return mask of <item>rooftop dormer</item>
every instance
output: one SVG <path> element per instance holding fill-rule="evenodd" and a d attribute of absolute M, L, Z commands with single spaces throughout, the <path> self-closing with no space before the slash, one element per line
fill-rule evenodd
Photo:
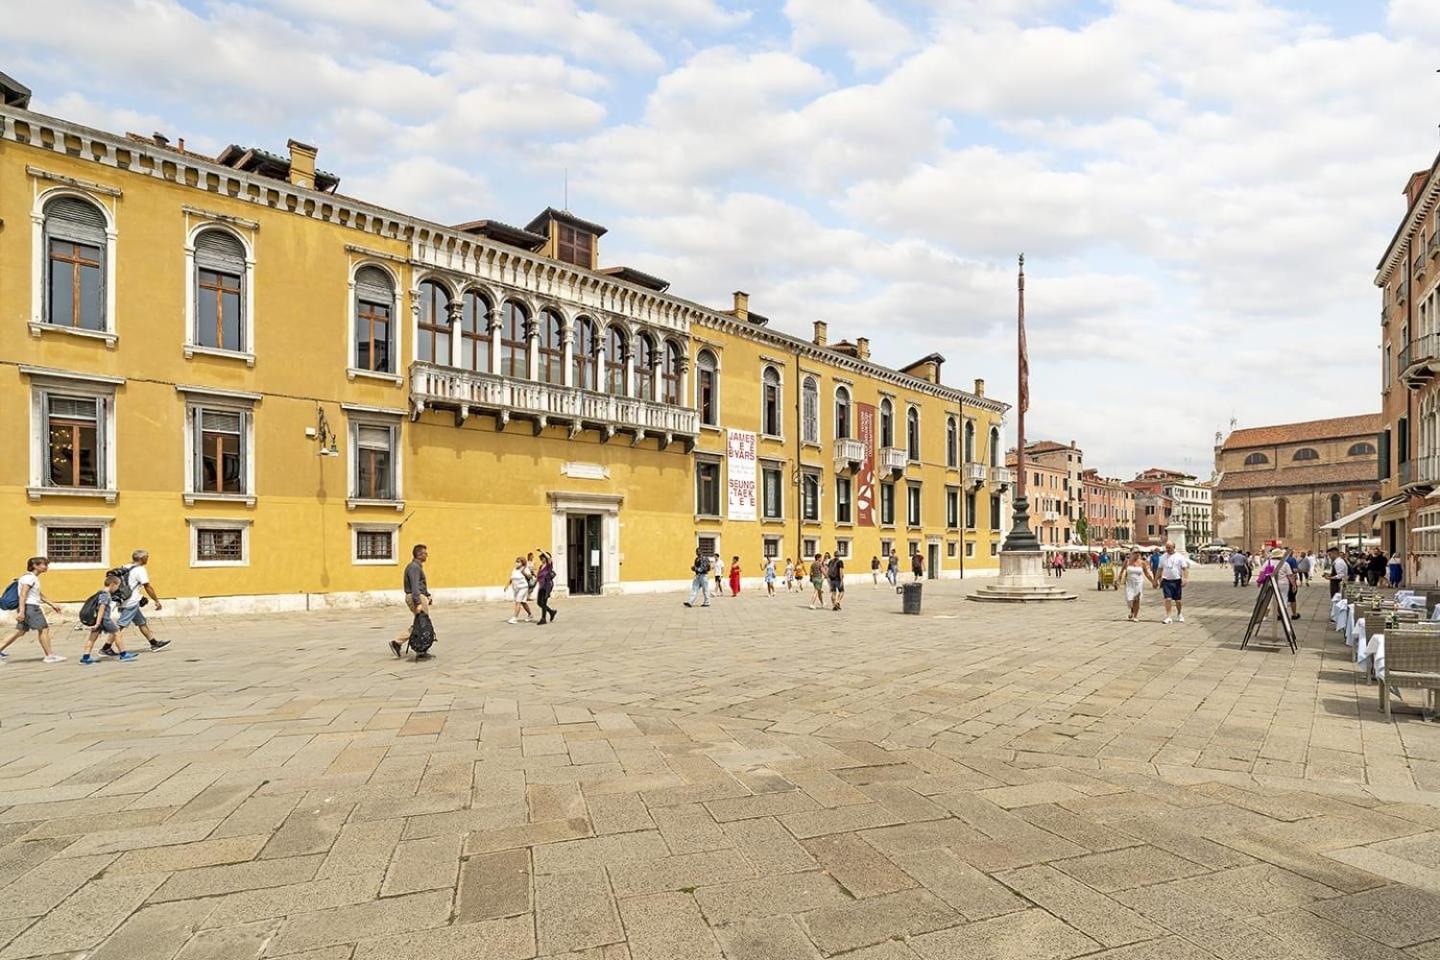
<path fill-rule="evenodd" d="M 546 237 L 547 241 L 540 251 L 542 255 L 594 271 L 598 262 L 598 239 L 607 232 L 606 228 L 577 217 L 569 212 L 548 207 L 525 227 L 526 232 Z"/>

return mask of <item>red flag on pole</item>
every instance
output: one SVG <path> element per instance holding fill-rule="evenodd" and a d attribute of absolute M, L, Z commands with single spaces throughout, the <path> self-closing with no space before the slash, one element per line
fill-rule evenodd
<path fill-rule="evenodd" d="M 1028 353 L 1025 326 L 1024 295 L 1025 284 L 1024 269 L 1024 255 L 1020 254 L 1019 259 L 1018 290 L 1019 296 L 1018 319 L 1018 352 L 1019 372 L 1018 397 L 1019 413 L 1022 414 L 1028 411 L 1029 399 L 1028 374 L 1029 376 Z"/>

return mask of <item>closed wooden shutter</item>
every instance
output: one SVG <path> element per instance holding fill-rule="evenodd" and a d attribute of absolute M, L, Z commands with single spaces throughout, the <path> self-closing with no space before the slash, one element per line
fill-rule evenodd
<path fill-rule="evenodd" d="M 78 242 L 103 246 L 106 238 L 106 221 L 100 209 L 90 202 L 73 197 L 60 197 L 45 204 L 44 212 L 46 232 L 52 236 Z"/>
<path fill-rule="evenodd" d="M 392 280 L 384 271 L 376 267 L 367 266 L 362 268 L 356 273 L 355 282 L 356 295 L 359 300 L 388 306 L 392 304 L 394 297 Z"/>
<path fill-rule="evenodd" d="M 245 262 L 245 255 L 243 246 L 238 239 L 231 234 L 222 230 L 215 229 L 202 231 L 195 239 L 195 262 L 203 268 L 235 275 L 243 273 Z"/>

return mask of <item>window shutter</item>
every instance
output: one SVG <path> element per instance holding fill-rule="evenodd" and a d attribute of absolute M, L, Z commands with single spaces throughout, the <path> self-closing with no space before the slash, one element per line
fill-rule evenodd
<path fill-rule="evenodd" d="M 1390 479 L 1390 431 L 1387 429 L 1377 434 L 1378 458 L 1378 480 Z"/>
<path fill-rule="evenodd" d="M 195 263 L 202 268 L 238 275 L 243 273 L 245 265 L 245 255 L 243 246 L 238 239 L 228 232 L 216 229 L 202 231 L 195 239 Z"/>
<path fill-rule="evenodd" d="M 109 489 L 111 484 L 107 474 L 108 464 L 107 407 L 111 401 L 97 397 L 91 404 L 91 414 L 96 420 L 96 466 L 97 486 L 101 489 Z"/>
<path fill-rule="evenodd" d="M 192 492 L 201 492 L 204 488 L 204 473 L 203 469 L 204 455 L 203 435 L 205 411 L 201 408 L 194 408 L 192 412 Z"/>
<path fill-rule="evenodd" d="M 242 432 L 243 414 L 238 412 L 209 410 L 200 410 L 204 430 L 217 432 L 238 433 Z"/>
<path fill-rule="evenodd" d="M 390 446 L 391 431 L 389 427 L 366 425 L 360 425 L 357 429 L 357 445 L 363 448 L 388 450 Z"/>
<path fill-rule="evenodd" d="M 45 231 L 52 236 L 99 246 L 103 246 L 106 239 L 106 221 L 101 211 L 93 203 L 73 197 L 60 197 L 44 205 Z"/>
<path fill-rule="evenodd" d="M 392 305 L 394 297 L 393 285 L 388 275 L 377 267 L 368 266 L 362 268 L 356 273 L 355 282 L 356 295 L 358 299 L 384 305 Z"/>

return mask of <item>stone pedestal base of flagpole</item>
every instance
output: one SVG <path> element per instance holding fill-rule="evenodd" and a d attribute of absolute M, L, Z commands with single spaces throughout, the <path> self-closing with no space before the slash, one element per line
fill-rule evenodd
<path fill-rule="evenodd" d="M 1001 602 L 1018 603 L 1075 600 L 1077 596 L 1062 589 L 1056 580 L 1046 576 L 1043 552 L 1038 550 L 1002 550 L 1000 554 L 1000 574 L 994 581 L 986 584 L 969 596 L 970 600 L 982 602 Z"/>

